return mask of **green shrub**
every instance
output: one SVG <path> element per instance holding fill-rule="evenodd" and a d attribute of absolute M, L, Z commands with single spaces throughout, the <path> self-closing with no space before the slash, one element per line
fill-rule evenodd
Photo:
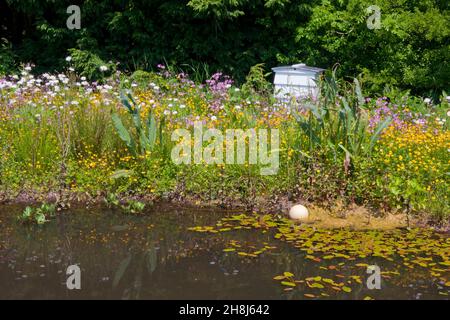
<path fill-rule="evenodd" d="M 4 75 L 8 75 L 13 73 L 18 70 L 16 70 L 16 57 L 12 50 L 11 42 L 10 44 L 7 39 L 3 38 L 0 38 L 0 76 Z"/>
<path fill-rule="evenodd" d="M 90 80 L 100 80 L 109 75 L 113 72 L 115 68 L 114 64 L 105 62 L 96 54 L 89 51 L 76 49 L 69 49 L 70 57 L 72 58 L 70 62 L 78 73 L 83 76 Z M 104 72 L 101 68 L 105 68 Z"/>

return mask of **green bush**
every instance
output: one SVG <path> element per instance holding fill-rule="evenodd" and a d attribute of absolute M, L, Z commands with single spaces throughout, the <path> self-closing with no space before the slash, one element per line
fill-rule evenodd
<path fill-rule="evenodd" d="M 38 72 L 61 69 L 68 49 L 81 50 L 72 53 L 81 72 L 91 79 L 104 76 L 96 69 L 107 60 L 118 61 L 122 70 L 133 71 L 137 69 L 154 70 L 160 62 L 186 69 L 198 81 L 219 70 L 230 75 L 239 83 L 243 83 L 251 67 L 262 62 L 268 67 L 304 62 L 309 65 L 327 68 L 339 63 L 339 78 L 355 77 L 362 73 L 371 92 L 380 93 L 387 85 L 410 89 L 417 95 L 440 94 L 443 89 L 449 92 L 450 68 L 446 67 L 450 58 L 449 25 L 450 13 L 447 1 L 437 0 L 377 0 L 308 1 L 270 0 L 194 0 L 190 1 L 168 0 L 137 1 L 83 0 L 78 2 L 82 10 L 82 30 L 68 30 L 65 24 L 67 3 L 63 1 L 38 0 L 34 1 L 6 0 L 6 10 L 1 10 L 0 28 L 14 48 L 15 64 L 31 62 L 39 66 Z M 368 29 L 366 21 L 370 14 L 365 10 L 374 3 L 381 8 L 381 29 Z"/>
<path fill-rule="evenodd" d="M 13 52 L 11 43 L 9 43 L 7 39 L 3 38 L 0 38 L 0 76 L 5 75 L 12 74 L 16 71 L 16 58 L 17 58 Z"/>
<path fill-rule="evenodd" d="M 71 59 L 70 63 L 80 75 L 85 77 L 90 80 L 97 80 L 102 79 L 107 76 L 111 74 L 115 67 L 114 64 L 105 62 L 97 55 L 91 52 L 84 50 L 73 49 L 69 49 Z"/>

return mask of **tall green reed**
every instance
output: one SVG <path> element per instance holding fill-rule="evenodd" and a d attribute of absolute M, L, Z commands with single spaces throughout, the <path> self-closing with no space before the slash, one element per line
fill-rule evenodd
<path fill-rule="evenodd" d="M 309 100 L 302 107 L 301 112 L 294 112 L 294 116 L 300 129 L 303 134 L 303 142 L 300 146 L 302 153 L 311 156 L 318 150 L 326 149 L 332 152 L 335 162 L 339 159 L 339 154 L 343 154 L 347 157 L 356 158 L 363 156 L 369 156 L 375 144 L 381 133 L 391 122 L 390 117 L 380 123 L 373 130 L 369 130 L 369 112 L 365 107 L 365 103 L 361 88 L 358 80 L 354 79 L 353 83 L 343 83 L 337 80 L 334 71 L 331 77 L 325 78 L 320 84 L 320 90 L 317 101 Z M 300 113 L 306 111 L 306 116 Z"/>

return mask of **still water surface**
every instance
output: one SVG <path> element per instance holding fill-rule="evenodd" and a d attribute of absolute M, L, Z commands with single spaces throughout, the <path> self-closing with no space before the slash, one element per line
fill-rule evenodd
<path fill-rule="evenodd" d="M 319 263 L 305 259 L 305 253 L 286 243 L 275 239 L 272 232 L 263 233 L 256 230 L 242 230 L 213 234 L 207 234 L 188 231 L 189 226 L 213 225 L 222 217 L 234 214 L 230 212 L 186 208 L 162 207 L 151 211 L 140 217 L 125 215 L 119 212 L 101 208 L 88 209 L 80 208 L 66 211 L 44 226 L 23 226 L 15 223 L 15 217 L 23 210 L 23 206 L 0 206 L 0 299 L 71 299 L 75 298 L 98 299 L 305 299 L 302 285 L 290 291 L 272 278 L 286 271 L 294 273 L 299 279 L 319 274 L 327 276 L 327 260 Z M 448 299 L 450 291 L 438 277 L 431 277 L 417 268 L 404 270 L 398 282 L 383 278 L 381 290 L 368 290 L 364 281 L 368 276 L 363 269 L 359 274 L 364 282 L 347 294 L 343 292 L 327 297 L 333 299 L 362 299 L 368 296 L 377 299 Z M 255 257 L 243 257 L 231 252 L 223 252 L 231 240 L 250 247 L 263 245 L 275 247 Z M 66 285 L 66 268 L 76 263 L 81 269 L 81 290 L 67 290 Z M 370 263 L 378 262 L 372 259 Z"/>

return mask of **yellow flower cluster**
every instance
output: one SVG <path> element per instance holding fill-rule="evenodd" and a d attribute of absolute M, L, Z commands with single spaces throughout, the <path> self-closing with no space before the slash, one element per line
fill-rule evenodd
<path fill-rule="evenodd" d="M 421 182 L 423 188 L 427 191 L 431 191 L 439 185 L 448 184 L 449 180 L 447 173 L 450 171 L 450 132 L 436 129 L 422 125 L 409 124 L 400 130 L 392 126 L 387 128 L 375 149 L 375 161 L 378 171 L 384 171 L 390 176 L 394 175 L 406 179 L 415 179 Z"/>

